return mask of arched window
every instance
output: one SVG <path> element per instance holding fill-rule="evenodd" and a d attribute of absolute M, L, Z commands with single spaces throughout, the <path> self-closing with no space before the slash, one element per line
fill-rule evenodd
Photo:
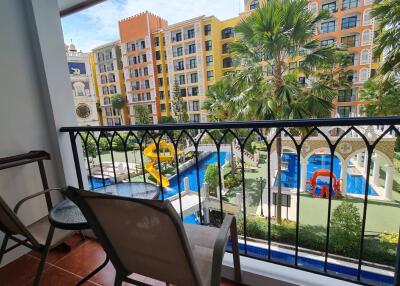
<path fill-rule="evenodd" d="M 104 97 L 104 104 L 107 105 L 111 104 L 110 97 Z"/>
<path fill-rule="evenodd" d="M 221 35 L 222 39 L 225 39 L 230 38 L 234 36 L 234 33 L 232 27 L 228 27 L 228 28 L 223 29 L 221 33 Z"/>
<path fill-rule="evenodd" d="M 226 44 L 225 42 L 222 46 L 222 54 L 230 53 L 229 52 L 229 50 L 227 42 Z"/>
<path fill-rule="evenodd" d="M 360 82 L 364 82 L 368 80 L 369 76 L 369 69 L 365 68 L 361 69 L 360 70 Z"/>
<path fill-rule="evenodd" d="M 103 95 L 108 95 L 109 94 L 109 90 L 107 86 L 103 86 L 102 89 Z"/>
<path fill-rule="evenodd" d="M 371 31 L 370 29 L 367 29 L 362 32 L 362 43 L 360 44 L 365 45 L 370 45 L 372 40 L 372 36 Z"/>
<path fill-rule="evenodd" d="M 371 9 L 368 9 L 364 11 L 363 16 L 363 25 L 368 25 L 372 24 L 373 20 L 372 22 L 371 11 Z"/>
<path fill-rule="evenodd" d="M 115 85 L 111 85 L 109 89 L 111 95 L 112 94 L 116 94 L 117 93 L 117 89 Z"/>
<path fill-rule="evenodd" d="M 370 54 L 368 49 L 363 49 L 361 53 L 361 60 L 360 64 L 362 65 L 369 64 L 370 62 Z"/>
<path fill-rule="evenodd" d="M 232 58 L 228 57 L 226 58 L 224 58 L 223 61 L 223 68 L 229 68 L 233 66 L 233 63 Z"/>
<path fill-rule="evenodd" d="M 73 85 L 73 86 L 75 93 L 76 96 L 84 96 L 85 94 L 85 87 L 84 83 L 80 82 L 75 82 Z"/>
<path fill-rule="evenodd" d="M 309 4 L 308 8 L 315 16 L 318 12 L 318 3 L 314 2 L 313 2 Z"/>
<path fill-rule="evenodd" d="M 107 76 L 105 75 L 101 75 L 101 84 L 103 84 L 107 83 Z"/>
<path fill-rule="evenodd" d="M 109 74 L 108 77 L 108 81 L 111 82 L 115 82 L 115 75 L 113 74 Z"/>

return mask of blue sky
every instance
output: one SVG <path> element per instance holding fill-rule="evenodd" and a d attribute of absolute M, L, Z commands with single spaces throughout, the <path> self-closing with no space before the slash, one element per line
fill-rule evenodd
<path fill-rule="evenodd" d="M 62 18 L 62 24 L 65 42 L 69 44 L 71 40 L 76 46 L 78 50 L 88 52 L 95 47 L 119 38 L 118 27 L 118 20 L 119 20 L 146 10 L 158 15 L 167 20 L 171 24 L 202 15 L 210 16 L 213 15 L 222 20 L 237 16 L 239 12 L 243 10 L 243 0 L 107 0 L 105 2 L 75 14 Z"/>

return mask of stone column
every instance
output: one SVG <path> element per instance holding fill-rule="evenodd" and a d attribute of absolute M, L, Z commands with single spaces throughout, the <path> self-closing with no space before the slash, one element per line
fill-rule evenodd
<path fill-rule="evenodd" d="M 367 152 L 368 151 L 364 152 L 364 158 L 363 167 L 365 175 L 366 176 L 367 176 L 368 162 L 368 156 Z"/>
<path fill-rule="evenodd" d="M 341 193 L 344 197 L 346 195 L 347 189 L 347 160 L 344 160 L 341 165 L 341 171 L 340 176 L 342 181 L 341 182 Z"/>
<path fill-rule="evenodd" d="M 393 183 L 393 176 L 394 168 L 392 164 L 387 164 L 386 167 L 387 167 L 386 172 L 385 184 L 384 191 L 384 198 L 390 200 L 392 195 Z"/>
<path fill-rule="evenodd" d="M 301 191 L 305 192 L 306 190 L 307 174 L 307 162 L 305 158 L 301 163 Z"/>
<path fill-rule="evenodd" d="M 379 186 L 379 169 L 380 171 L 379 162 L 379 157 L 377 153 L 373 158 L 374 163 L 373 168 L 373 176 L 372 180 L 374 185 Z"/>

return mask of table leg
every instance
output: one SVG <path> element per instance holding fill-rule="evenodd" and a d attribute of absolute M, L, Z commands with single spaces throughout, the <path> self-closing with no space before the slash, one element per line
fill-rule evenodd
<path fill-rule="evenodd" d="M 82 285 L 96 274 L 101 270 L 108 264 L 109 260 L 108 256 L 106 256 L 106 258 L 104 262 L 94 270 L 86 276 L 79 281 L 76 285 L 77 286 L 78 286 Z"/>

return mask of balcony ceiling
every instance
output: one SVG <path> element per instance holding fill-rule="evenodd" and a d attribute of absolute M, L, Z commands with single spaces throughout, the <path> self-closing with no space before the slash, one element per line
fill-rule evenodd
<path fill-rule="evenodd" d="M 79 11 L 102 2 L 106 0 L 57 0 L 58 2 L 59 7 L 60 11 L 60 15 L 63 17 Z"/>

